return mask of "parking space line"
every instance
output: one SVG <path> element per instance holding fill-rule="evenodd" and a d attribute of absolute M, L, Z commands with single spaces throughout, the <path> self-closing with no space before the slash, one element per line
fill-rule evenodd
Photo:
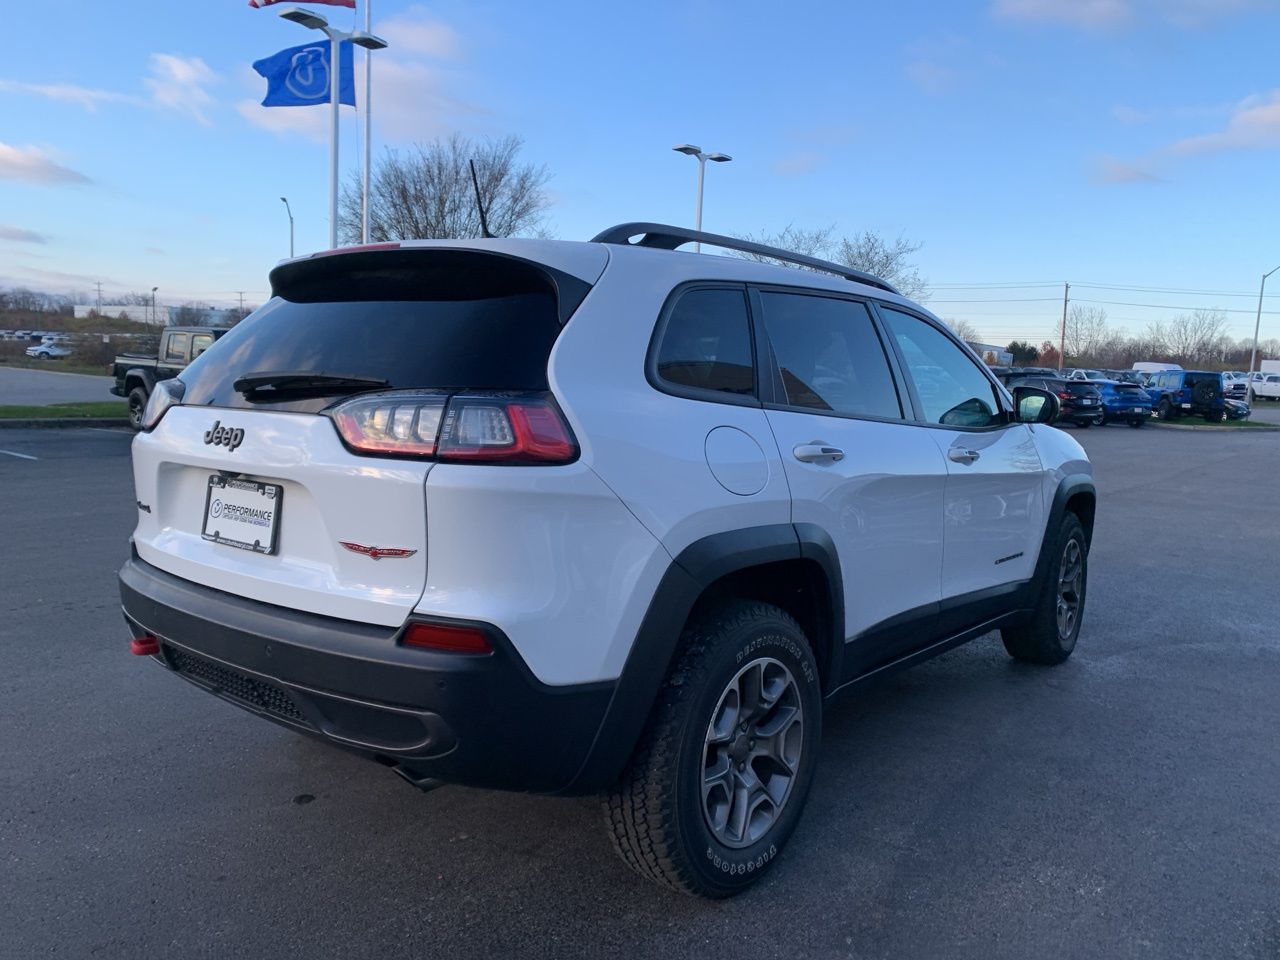
<path fill-rule="evenodd" d="M 38 457 L 30 455 L 7 450 L 0 449 L 0 454 L 3 454 L 18 458 L 29 460 L 38 460 Z"/>

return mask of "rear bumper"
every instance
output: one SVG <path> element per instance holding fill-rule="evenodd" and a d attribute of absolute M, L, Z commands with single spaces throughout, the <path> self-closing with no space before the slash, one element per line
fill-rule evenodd
<path fill-rule="evenodd" d="M 123 613 L 135 638 L 150 634 L 160 639 L 159 663 L 196 685 L 253 713 L 394 767 L 412 779 L 546 793 L 566 792 L 587 760 L 614 689 L 613 682 L 552 688 L 537 681 L 499 630 L 481 623 L 495 651 L 485 655 L 464 655 L 406 648 L 398 644 L 398 629 L 334 619 L 253 601 L 177 578 L 133 556 L 119 572 Z"/>

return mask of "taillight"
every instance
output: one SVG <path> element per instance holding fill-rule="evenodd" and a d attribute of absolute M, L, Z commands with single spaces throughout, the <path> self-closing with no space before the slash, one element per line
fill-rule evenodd
<path fill-rule="evenodd" d="M 1063 400 L 1070 400 L 1072 396 L 1071 392 L 1063 391 L 1058 394 L 1059 398 Z"/>
<path fill-rule="evenodd" d="M 571 462 L 579 452 L 571 431 L 551 397 L 543 395 L 468 394 L 451 396 L 413 391 L 390 391 L 359 396 L 334 406 L 329 412 L 345 443 L 355 452 L 436 459 L 446 461 L 512 464 L 551 464 Z"/>
<path fill-rule="evenodd" d="M 340 404 L 329 412 L 344 440 L 356 452 L 429 457 L 435 453 L 438 435 L 447 400 L 444 395 L 407 391 L 360 395 Z"/>
<path fill-rule="evenodd" d="M 432 623 L 410 623 L 401 638 L 401 643 L 405 646 L 456 653 L 484 654 L 492 652 L 492 647 L 483 631 L 474 627 L 458 625 L 448 625 Z"/>
<path fill-rule="evenodd" d="M 157 382 L 151 392 L 141 417 L 141 429 L 149 432 L 159 423 L 169 408 L 180 404 L 185 391 L 185 384 L 177 378 Z"/>
<path fill-rule="evenodd" d="M 571 461 L 576 456 L 577 447 L 560 413 L 548 398 L 510 398 L 475 396 L 456 396 L 449 401 L 438 449 L 438 459 L 514 463 L 561 463 Z"/>

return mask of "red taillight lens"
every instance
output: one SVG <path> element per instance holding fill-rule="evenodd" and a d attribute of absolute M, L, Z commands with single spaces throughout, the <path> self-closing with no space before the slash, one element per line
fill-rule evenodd
<path fill-rule="evenodd" d="M 346 444 L 356 452 L 434 458 L 444 461 L 477 462 L 508 464 L 554 464 L 571 462 L 578 454 L 577 444 L 553 400 L 546 396 L 474 395 L 446 396 L 415 391 L 389 391 L 358 396 L 334 407 L 329 412 Z"/>
<path fill-rule="evenodd" d="M 437 439 L 446 404 L 446 397 L 442 395 L 405 391 L 361 395 L 332 409 L 332 417 L 344 441 L 357 452 L 393 454 L 412 456 L 431 456 L 436 452 Z"/>
<path fill-rule="evenodd" d="M 445 652 L 479 654 L 486 654 L 492 652 L 492 647 L 483 631 L 474 627 L 425 623 L 412 623 L 406 629 L 401 639 L 402 645 Z"/>
<path fill-rule="evenodd" d="M 158 654 L 160 650 L 158 638 L 150 634 L 146 634 L 141 637 L 132 638 L 130 645 L 130 649 L 132 654 L 140 656 L 148 656 Z"/>
<path fill-rule="evenodd" d="M 576 456 L 577 448 L 567 425 L 550 400 L 543 398 L 500 398 L 477 396 L 458 396 L 450 400 L 441 434 L 438 455 L 441 460 L 476 461 L 511 463 L 561 463 L 570 461 Z"/>
<path fill-rule="evenodd" d="M 1059 398 L 1063 400 L 1068 400 L 1072 398 L 1072 394 L 1064 391 L 1058 394 Z"/>

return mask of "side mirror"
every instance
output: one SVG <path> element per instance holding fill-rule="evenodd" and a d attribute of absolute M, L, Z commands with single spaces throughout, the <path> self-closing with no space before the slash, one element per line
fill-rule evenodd
<path fill-rule="evenodd" d="M 1027 386 L 1020 386 L 1013 389 L 1013 394 L 1017 421 L 1027 423 L 1052 423 L 1057 417 L 1060 411 L 1060 401 L 1056 395 L 1046 390 Z"/>

